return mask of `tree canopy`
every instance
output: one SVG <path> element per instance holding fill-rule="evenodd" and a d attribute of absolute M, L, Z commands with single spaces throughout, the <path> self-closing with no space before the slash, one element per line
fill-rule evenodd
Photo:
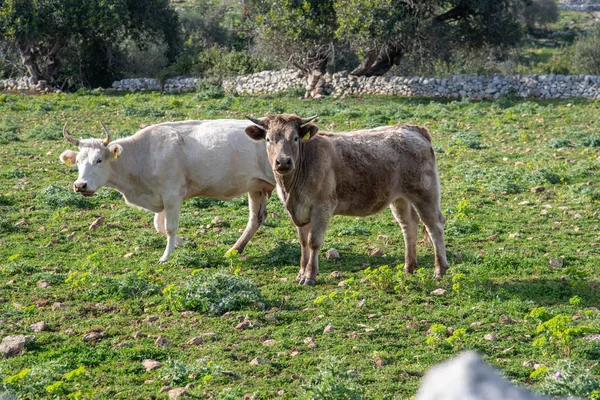
<path fill-rule="evenodd" d="M 63 66 L 63 58 L 68 51 L 82 58 L 80 66 L 84 75 L 86 66 L 99 63 L 104 69 L 108 71 L 120 44 L 126 39 L 131 39 L 142 48 L 150 41 L 162 41 L 167 44 L 167 56 L 174 60 L 180 45 L 179 24 L 177 14 L 170 6 L 168 0 L 0 0 L 0 37 L 14 45 L 34 82 L 42 79 L 52 82 L 57 79 Z"/>

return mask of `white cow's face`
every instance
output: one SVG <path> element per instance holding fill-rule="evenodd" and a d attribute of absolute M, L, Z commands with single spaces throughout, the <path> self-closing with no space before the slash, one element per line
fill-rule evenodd
<path fill-rule="evenodd" d="M 91 196 L 108 182 L 111 172 L 110 163 L 119 157 L 122 151 L 122 147 L 117 144 L 109 144 L 106 146 L 102 140 L 89 139 L 79 141 L 78 146 L 80 151 L 78 152 L 67 150 L 61 154 L 60 159 L 62 162 L 69 166 L 77 165 L 79 174 L 78 178 L 73 185 L 73 190 L 85 196 Z"/>

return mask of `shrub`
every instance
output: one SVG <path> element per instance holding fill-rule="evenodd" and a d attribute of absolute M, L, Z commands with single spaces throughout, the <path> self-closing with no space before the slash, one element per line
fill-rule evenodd
<path fill-rule="evenodd" d="M 549 147 L 554 148 L 574 147 L 573 144 L 570 139 L 564 138 L 557 138 L 555 139 L 551 139 L 549 142 Z"/>
<path fill-rule="evenodd" d="M 173 386 L 182 386 L 192 382 L 198 384 L 199 381 L 203 382 L 207 382 L 212 379 L 212 375 L 219 370 L 212 362 L 204 359 L 197 360 L 192 364 L 187 364 L 183 362 L 169 358 L 165 363 L 164 367 L 160 369 L 163 374 L 164 372 L 163 380 Z"/>
<path fill-rule="evenodd" d="M 215 273 L 202 273 L 195 277 L 182 289 L 175 293 L 173 298 L 178 305 L 184 309 L 197 311 L 215 315 L 219 315 L 229 311 L 240 310 L 262 300 L 261 294 L 259 288 L 250 280 L 220 272 Z"/>
<path fill-rule="evenodd" d="M 206 79 L 202 79 L 197 82 L 196 89 L 197 94 L 193 98 L 199 100 L 204 100 L 221 98 L 225 95 L 224 90 L 221 85 L 213 80 Z"/>
<path fill-rule="evenodd" d="M 246 51 L 228 51 L 214 46 L 210 48 L 199 53 L 192 71 L 197 76 L 222 78 L 232 76 L 244 75 L 271 69 L 275 68 L 277 65 L 263 58 L 251 54 Z"/>
<path fill-rule="evenodd" d="M 582 37 L 575 42 L 573 46 L 572 64 L 574 72 L 581 74 L 600 75 L 600 27 L 596 26 L 589 32 L 587 36 Z"/>
<path fill-rule="evenodd" d="M 319 372 L 309 380 L 307 384 L 303 386 L 305 392 L 301 396 L 302 399 L 320 400 L 358 400 L 366 398 L 362 390 L 354 384 L 352 375 L 343 370 L 340 362 L 334 359 L 322 362 L 319 366 Z"/>
<path fill-rule="evenodd" d="M 558 8 L 556 2 L 553 0 L 533 0 L 533 2 L 524 9 L 524 17 L 528 27 L 533 28 L 536 24 L 540 25 L 544 25 L 558 20 L 559 14 Z"/>
<path fill-rule="evenodd" d="M 130 273 L 116 279 L 110 277 L 104 278 L 100 285 L 99 289 L 93 289 L 93 297 L 106 295 L 120 299 L 130 299 L 146 297 L 155 294 L 159 292 L 158 287 L 148 280 L 148 278 L 136 273 Z"/>
<path fill-rule="evenodd" d="M 19 141 L 20 139 L 18 135 L 20 132 L 20 126 L 12 120 L 8 119 L 4 119 L 0 121 L 0 143 L 7 143 L 13 141 Z"/>
<path fill-rule="evenodd" d="M 0 233 L 7 233 L 13 231 L 15 228 L 11 222 L 6 217 L 2 216 L 0 216 Z"/>
<path fill-rule="evenodd" d="M 488 182 L 487 186 L 489 191 L 493 193 L 501 193 L 514 194 L 522 192 L 523 188 L 521 182 L 521 177 L 519 173 L 512 171 L 510 171 L 495 167 L 489 170 L 486 175 Z"/>
<path fill-rule="evenodd" d="M 54 208 L 67 207 L 86 208 L 90 208 L 92 204 L 89 199 L 70 190 L 66 189 L 54 184 L 50 185 L 37 194 L 36 199 L 36 203 L 40 206 L 53 209 Z"/>
<path fill-rule="evenodd" d="M 585 137 L 582 142 L 583 146 L 590 147 L 600 147 L 600 136 L 594 135 L 586 137 Z"/>
<path fill-rule="evenodd" d="M 468 131 L 462 131 L 455 134 L 449 143 L 449 146 L 465 146 L 471 149 L 483 149 L 488 147 L 481 142 L 481 136 L 478 132 Z"/>
<path fill-rule="evenodd" d="M 547 375 L 540 386 L 540 390 L 547 395 L 556 396 L 574 396 L 580 398 L 598 398 L 600 387 L 600 380 L 590 373 L 590 369 L 585 367 L 579 366 L 569 360 L 559 360 L 554 369 L 556 373 Z"/>
<path fill-rule="evenodd" d="M 45 124 L 35 125 L 32 129 L 28 130 L 25 136 L 28 139 L 54 140 L 62 139 L 62 128 L 54 123 L 48 123 L 50 124 Z"/>

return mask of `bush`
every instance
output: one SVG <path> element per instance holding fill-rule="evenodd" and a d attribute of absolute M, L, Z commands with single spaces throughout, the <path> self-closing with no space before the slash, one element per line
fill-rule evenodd
<path fill-rule="evenodd" d="M 594 136 L 589 136 L 584 138 L 582 142 L 583 146 L 590 147 L 600 147 L 600 136 L 592 135 Z"/>
<path fill-rule="evenodd" d="M 114 297 L 121 300 L 145 297 L 158 293 L 158 287 L 148 280 L 147 278 L 136 273 L 129 273 L 118 279 L 107 277 L 109 278 L 104 278 L 98 288 L 93 289 L 93 297 L 97 297 L 102 295 Z"/>
<path fill-rule="evenodd" d="M 36 195 L 36 203 L 41 206 L 52 209 L 56 208 L 65 207 L 90 208 L 92 204 L 89 199 L 70 190 L 66 189 L 54 184 L 51 184 Z"/>
<path fill-rule="evenodd" d="M 197 311 L 214 315 L 220 315 L 228 311 L 240 310 L 262 300 L 259 288 L 250 280 L 220 272 L 215 273 L 202 273 L 187 283 L 186 287 L 178 291 L 174 296 L 175 301 L 182 309 Z"/>
<path fill-rule="evenodd" d="M 545 25 L 549 23 L 558 21 L 559 13 L 557 5 L 554 0 L 534 0 L 531 4 L 524 9 L 524 16 L 526 23 L 529 28 L 534 28 L 536 24 L 539 25 Z"/>
<path fill-rule="evenodd" d="M 596 397 L 591 397 L 592 393 L 600 391 L 600 380 L 591 374 L 589 368 L 579 366 L 568 360 L 559 360 L 554 368 L 555 373 L 546 376 L 544 380 L 540 386 L 540 390 L 547 395 L 556 396 L 573 396 L 583 398 L 598 398 Z"/>
<path fill-rule="evenodd" d="M 5 144 L 12 141 L 19 141 L 20 139 L 18 135 L 20 132 L 20 126 L 12 120 L 8 119 L 3 119 L 0 123 L 0 142 Z"/>
<path fill-rule="evenodd" d="M 210 48 L 199 53 L 195 62 L 192 72 L 197 76 L 223 78 L 233 76 L 244 75 L 271 69 L 275 68 L 277 65 L 261 57 L 255 56 L 246 51 L 227 51 L 214 46 Z"/>
<path fill-rule="evenodd" d="M 213 80 L 206 79 L 202 79 L 197 82 L 196 89 L 197 94 L 194 98 L 198 100 L 204 100 L 222 98 L 225 94 L 222 86 Z"/>
<path fill-rule="evenodd" d="M 329 360 L 322 362 L 319 366 L 319 372 L 303 387 L 305 391 L 301 397 L 302 399 L 321 400 L 360 400 L 366 398 L 362 390 L 353 384 L 352 376 L 345 371 L 337 360 Z"/>
<path fill-rule="evenodd" d="M 596 26 L 589 32 L 587 36 L 582 37 L 575 42 L 573 46 L 572 62 L 573 70 L 577 73 L 581 74 L 600 75 L 600 26 Z"/>

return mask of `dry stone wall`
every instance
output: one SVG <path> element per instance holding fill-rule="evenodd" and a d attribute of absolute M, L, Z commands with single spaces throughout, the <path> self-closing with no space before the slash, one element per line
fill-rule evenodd
<path fill-rule="evenodd" d="M 504 94 L 513 94 L 520 97 L 557 98 L 579 98 L 600 99 L 600 76 L 582 75 L 573 76 L 557 75 L 474 76 L 470 75 L 457 75 L 447 78 L 389 76 L 377 77 L 356 77 L 344 72 L 323 75 L 314 89 L 314 76 L 306 77 L 295 71 L 283 70 L 281 71 L 265 71 L 223 82 L 224 90 L 245 94 L 271 93 L 286 90 L 293 87 L 301 87 L 307 90 L 313 90 L 315 97 L 332 94 L 337 96 L 371 94 L 391 94 L 407 96 L 488 99 L 495 99 Z"/>

